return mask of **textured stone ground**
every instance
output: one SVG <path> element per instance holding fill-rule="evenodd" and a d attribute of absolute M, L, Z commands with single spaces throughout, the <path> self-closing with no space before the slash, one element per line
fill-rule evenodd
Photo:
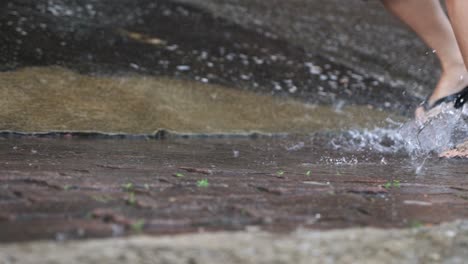
<path fill-rule="evenodd" d="M 62 137 L 2 138 L 0 142 L 0 242 L 26 241 L 42 239 L 61 240 L 122 236 L 142 232 L 155 235 L 195 232 L 201 231 L 242 230 L 251 226 L 274 232 L 288 232 L 300 227 L 324 230 L 328 229 L 371 226 L 385 228 L 401 228 L 422 225 L 432 225 L 468 217 L 468 192 L 467 163 L 462 160 L 442 160 L 434 156 L 412 161 L 405 153 L 379 152 L 370 149 L 384 148 L 390 141 L 377 142 L 361 150 L 342 148 L 338 151 L 334 149 L 327 134 L 297 138 L 207 138 L 147 140 L 141 139 L 85 139 L 69 134 Z M 347 143 L 333 140 L 334 145 Z"/>
<path fill-rule="evenodd" d="M 270 263 L 284 264 L 295 263 L 299 264 L 322 263 L 439 263 L 465 263 L 468 256 L 468 222 L 459 221 L 435 227 L 401 230 L 354 229 L 324 232 L 301 230 L 288 235 L 274 234 L 253 231 L 229 233 L 214 233 L 160 237 L 136 237 L 125 239 L 95 240 L 63 243 L 47 242 L 0 245 L 0 264 L 39 264 L 66 263 L 70 264 L 113 263 L 147 263 L 162 264 L 197 263 L 210 264 L 227 263 L 231 264 Z"/>

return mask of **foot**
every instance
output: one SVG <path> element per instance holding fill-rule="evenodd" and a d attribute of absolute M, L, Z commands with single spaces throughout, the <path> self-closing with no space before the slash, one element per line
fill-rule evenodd
<path fill-rule="evenodd" d="M 461 91 L 468 86 L 468 72 L 464 66 L 458 69 L 447 71 L 442 74 L 440 79 L 434 91 L 428 100 L 428 105 L 431 106 L 438 100 L 444 97 L 457 93 Z M 427 113 L 423 107 L 417 107 L 415 114 L 417 120 L 423 123 L 427 120 Z"/>
<path fill-rule="evenodd" d="M 468 158 L 468 141 L 465 142 L 459 145 L 454 149 L 446 151 L 439 155 L 440 157 L 447 158 Z"/>

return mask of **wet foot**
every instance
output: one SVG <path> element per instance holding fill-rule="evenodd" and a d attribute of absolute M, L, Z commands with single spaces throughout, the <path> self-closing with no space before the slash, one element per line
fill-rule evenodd
<path fill-rule="evenodd" d="M 468 158 L 468 139 L 467 141 L 459 145 L 454 149 L 446 151 L 441 154 L 440 153 L 440 157 L 447 158 Z"/>
<path fill-rule="evenodd" d="M 466 87 L 468 86 L 468 72 L 463 66 L 462 68 L 455 70 L 448 71 L 443 73 L 434 91 L 430 97 L 428 101 L 428 105 L 431 106 L 440 99 L 462 91 Z M 416 109 L 415 116 L 417 120 L 423 123 L 427 121 L 428 117 L 434 115 L 429 112 L 433 112 L 433 110 L 427 111 L 421 106 Z"/>

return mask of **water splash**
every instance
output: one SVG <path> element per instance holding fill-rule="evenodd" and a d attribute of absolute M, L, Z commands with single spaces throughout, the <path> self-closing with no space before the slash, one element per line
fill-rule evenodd
<path fill-rule="evenodd" d="M 405 124 L 399 129 L 399 134 L 404 138 L 407 151 L 411 153 L 419 152 L 424 153 L 434 152 L 439 153 L 449 149 L 465 141 L 468 137 L 468 109 L 466 106 L 461 110 L 455 109 L 450 105 L 445 104 L 427 113 L 427 121 L 423 123 L 416 121 L 412 121 Z"/>
<path fill-rule="evenodd" d="M 382 153 L 393 153 L 403 151 L 413 156 L 423 156 L 432 153 L 440 153 L 466 141 L 468 138 L 468 107 L 466 106 L 461 110 L 454 108 L 450 105 L 445 104 L 427 113 L 427 121 L 423 123 L 415 120 L 410 121 L 393 128 L 376 128 L 372 130 L 350 130 L 334 138 L 329 142 L 333 149 L 341 149 L 347 151 L 370 151 Z"/>
<path fill-rule="evenodd" d="M 360 151 L 369 150 L 384 153 L 392 153 L 404 150 L 405 148 L 405 143 L 398 131 L 398 129 L 384 128 L 377 128 L 370 130 L 350 130 L 332 139 L 330 143 L 333 148 L 337 150 L 341 149 L 347 151 Z"/>

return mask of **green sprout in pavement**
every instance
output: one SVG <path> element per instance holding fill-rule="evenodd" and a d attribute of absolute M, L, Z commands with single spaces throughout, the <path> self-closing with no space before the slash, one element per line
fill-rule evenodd
<path fill-rule="evenodd" d="M 413 220 L 409 222 L 409 227 L 412 228 L 419 228 L 424 227 L 424 226 L 423 222 L 422 222 L 418 220 Z"/>
<path fill-rule="evenodd" d="M 114 199 L 110 196 L 106 195 L 94 195 L 89 197 L 93 198 L 92 199 L 98 202 L 105 203 L 107 203 L 113 200 Z"/>
<path fill-rule="evenodd" d="M 283 170 L 277 171 L 276 175 L 277 174 L 279 176 L 283 176 L 285 172 Z"/>
<path fill-rule="evenodd" d="M 203 180 L 198 180 L 197 183 L 197 187 L 205 188 L 210 186 L 209 185 L 208 179 L 201 179 Z"/>
<path fill-rule="evenodd" d="M 137 204 L 136 203 L 136 198 L 134 193 L 132 192 L 130 193 L 129 194 L 127 200 L 128 204 L 133 205 Z"/>
<path fill-rule="evenodd" d="M 133 188 L 133 183 L 125 183 L 127 184 L 123 184 L 122 187 L 124 190 L 128 192 L 129 191 Z"/>
<path fill-rule="evenodd" d="M 401 186 L 401 184 L 399 180 L 392 180 L 394 181 L 389 181 L 384 184 L 383 187 L 387 189 L 394 188 L 400 188 Z"/>
<path fill-rule="evenodd" d="M 178 177 L 184 177 L 184 174 L 182 173 L 176 173 L 175 176 Z"/>
<path fill-rule="evenodd" d="M 311 171 L 309 169 L 306 173 L 306 176 L 311 176 Z"/>
<path fill-rule="evenodd" d="M 145 224 L 145 220 L 141 219 L 139 220 L 138 220 L 130 224 L 130 226 L 133 232 L 140 233 L 141 233 L 143 229 Z"/>

